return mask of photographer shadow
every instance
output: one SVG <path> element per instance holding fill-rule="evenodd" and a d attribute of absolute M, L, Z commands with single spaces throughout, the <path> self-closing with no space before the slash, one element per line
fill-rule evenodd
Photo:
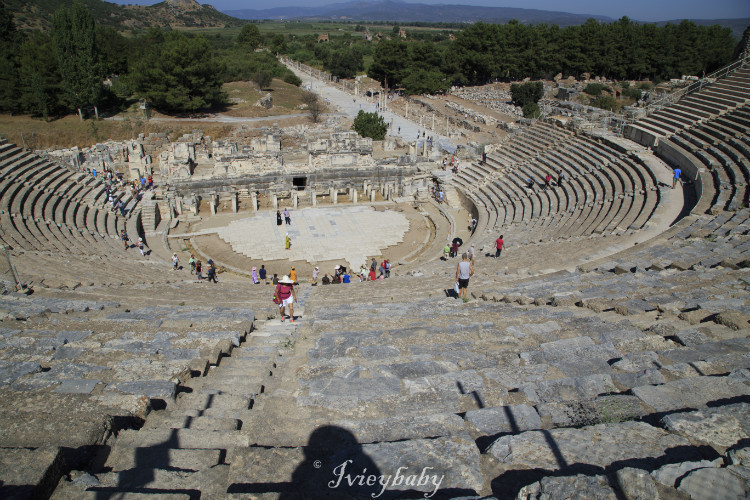
<path fill-rule="evenodd" d="M 384 489 L 376 479 L 367 478 L 380 478 L 381 472 L 373 460 L 364 453 L 362 446 L 351 432 L 341 427 L 328 425 L 315 429 L 310 435 L 307 445 L 302 448 L 302 461 L 297 464 L 288 481 L 270 482 L 259 481 L 231 484 L 226 493 L 257 494 L 278 493 L 279 500 L 328 499 L 373 499 Z M 387 494 L 379 497 L 386 498 Z"/>

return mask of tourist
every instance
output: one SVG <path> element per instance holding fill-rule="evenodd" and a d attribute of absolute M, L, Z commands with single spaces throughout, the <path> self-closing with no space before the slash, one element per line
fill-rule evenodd
<path fill-rule="evenodd" d="M 122 199 L 121 198 L 118 202 L 118 207 L 122 216 L 124 217 L 126 212 L 125 209 L 125 207 Z"/>
<path fill-rule="evenodd" d="M 257 267 L 253 266 L 251 270 L 251 275 L 252 283 L 255 284 L 259 284 L 258 276 L 257 271 Z"/>
<path fill-rule="evenodd" d="M 446 262 L 448 259 L 449 255 L 451 251 L 451 249 L 450 245 L 446 243 L 446 244 L 443 250 L 444 255 L 443 258 Z"/>
<path fill-rule="evenodd" d="M 453 258 L 457 256 L 457 253 L 459 248 L 458 241 L 456 240 L 454 240 L 451 247 L 451 258 Z"/>
<path fill-rule="evenodd" d="M 151 189 L 153 188 L 153 179 L 152 175 L 148 175 L 148 188 Z"/>
<path fill-rule="evenodd" d="M 129 238 L 127 233 L 125 229 L 122 229 L 120 234 L 121 240 L 122 240 L 124 245 L 124 248 L 126 251 L 129 247 Z"/>
<path fill-rule="evenodd" d="M 289 275 L 289 277 L 295 285 L 298 284 L 297 281 L 297 273 L 294 266 L 292 266 Z"/>
<path fill-rule="evenodd" d="M 317 266 L 315 266 L 312 272 L 312 286 L 317 286 L 317 281 L 319 273 L 319 267 Z"/>
<path fill-rule="evenodd" d="M 545 176 L 545 180 L 544 189 L 548 189 L 550 186 L 552 177 L 549 173 Z"/>
<path fill-rule="evenodd" d="M 285 249 L 288 250 L 290 249 L 291 245 L 291 240 L 289 234 L 290 233 L 286 233 L 285 240 Z"/>
<path fill-rule="evenodd" d="M 202 261 L 200 260 L 199 259 L 196 263 L 196 273 L 197 277 L 199 280 L 203 280 L 202 269 Z"/>
<path fill-rule="evenodd" d="M 474 217 L 472 217 L 471 221 L 471 225 L 470 229 L 473 233 L 474 232 L 477 226 L 477 219 Z"/>
<path fill-rule="evenodd" d="M 208 263 L 207 276 L 207 280 L 209 281 L 213 281 L 214 283 L 218 283 L 217 279 L 216 278 L 216 270 L 214 264 L 212 260 L 209 260 Z"/>
<path fill-rule="evenodd" d="M 681 168 L 674 168 L 674 173 L 672 185 L 672 189 L 674 189 L 676 184 L 676 183 L 680 181 L 681 172 Z"/>
<path fill-rule="evenodd" d="M 496 253 L 495 258 L 499 258 L 504 247 L 504 239 L 503 241 L 504 236 L 500 235 L 498 239 L 496 241 Z"/>
<path fill-rule="evenodd" d="M 378 276 L 384 276 L 385 272 L 385 261 L 382 261 L 380 265 L 378 271 L 379 272 Z"/>
<path fill-rule="evenodd" d="M 95 167 L 94 169 L 93 167 L 92 172 L 94 179 L 96 179 L 97 175 L 97 171 Z"/>
<path fill-rule="evenodd" d="M 385 261 L 385 278 L 389 278 L 390 276 L 391 264 L 389 260 L 387 258 Z"/>
<path fill-rule="evenodd" d="M 265 281 L 263 282 L 267 285 L 268 284 L 267 277 L 267 272 L 263 264 L 261 267 L 259 271 L 260 280 Z"/>
<path fill-rule="evenodd" d="M 284 219 L 286 224 L 289 225 L 291 224 L 290 212 L 289 212 L 288 208 L 285 208 L 284 213 L 283 211 Z"/>
<path fill-rule="evenodd" d="M 561 187 L 563 184 L 564 177 L 564 173 L 561 172 L 559 175 L 557 183 L 558 187 Z"/>
<path fill-rule="evenodd" d="M 139 237 L 138 239 L 137 246 L 142 256 L 145 256 L 144 251 L 144 243 L 142 237 Z"/>
<path fill-rule="evenodd" d="M 369 281 L 375 281 L 377 278 L 376 273 L 374 268 L 371 268 L 368 274 Z"/>
<path fill-rule="evenodd" d="M 272 284 L 275 285 L 277 285 L 279 281 L 277 273 L 274 273 L 272 280 Z"/>
<path fill-rule="evenodd" d="M 469 249 L 467 253 L 470 261 L 473 263 L 474 262 L 475 250 L 474 246 L 472 245 Z"/>
<path fill-rule="evenodd" d="M 331 283 L 334 284 L 340 284 L 341 282 L 341 276 L 338 272 L 336 273 L 335 273 L 331 280 Z"/>
<path fill-rule="evenodd" d="M 527 180 L 527 189 L 533 189 L 534 185 L 533 179 L 529 178 Z"/>
<path fill-rule="evenodd" d="M 277 210 L 276 218 L 277 220 L 277 226 L 283 225 L 282 224 L 282 218 L 281 214 L 279 210 Z"/>
<path fill-rule="evenodd" d="M 172 270 L 175 271 L 178 269 L 178 258 L 176 253 L 174 253 L 171 260 L 172 260 Z"/>
<path fill-rule="evenodd" d="M 474 268 L 473 263 L 469 261 L 467 253 L 462 253 L 462 261 L 458 263 L 456 270 L 456 280 L 458 283 L 459 290 L 458 297 L 467 300 L 467 288 L 469 283 L 469 279 L 474 273 Z"/>
<path fill-rule="evenodd" d="M 191 274 L 194 274 L 196 267 L 196 261 L 193 254 L 192 253 L 188 262 Z"/>
<path fill-rule="evenodd" d="M 359 272 L 360 280 L 360 282 L 368 280 L 367 279 L 367 269 L 365 264 L 362 264 L 362 265 Z"/>
<path fill-rule="evenodd" d="M 342 283 L 350 283 L 351 278 L 349 274 L 348 273 L 344 273 L 342 279 Z"/>
<path fill-rule="evenodd" d="M 327 285 L 331 283 L 331 280 L 328 274 L 326 273 L 322 279 L 322 283 L 323 285 Z"/>
<path fill-rule="evenodd" d="M 370 268 L 373 272 L 375 270 L 377 266 L 377 262 L 374 256 L 371 262 Z"/>

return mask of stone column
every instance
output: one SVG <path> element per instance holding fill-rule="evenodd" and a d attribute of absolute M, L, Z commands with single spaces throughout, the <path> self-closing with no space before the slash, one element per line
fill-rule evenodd
<path fill-rule="evenodd" d="M 423 140 L 423 156 L 425 157 L 429 156 L 428 155 L 427 149 L 428 151 L 427 144 L 427 139 Z"/>
<path fill-rule="evenodd" d="M 368 181 L 364 180 L 366 181 L 363 181 L 363 192 L 365 192 L 366 193 L 368 189 Z"/>
<path fill-rule="evenodd" d="M 337 203 L 338 192 L 337 189 L 333 188 L 332 189 L 332 200 L 331 200 L 334 205 L 338 204 Z"/>
<path fill-rule="evenodd" d="M 210 204 L 211 215 L 215 215 L 217 211 L 218 199 L 218 195 L 211 195 L 210 201 L 209 206 Z"/>
<path fill-rule="evenodd" d="M 258 199 L 257 194 L 256 192 L 252 192 L 251 195 L 251 200 L 253 211 L 256 212 L 258 211 Z"/>
<path fill-rule="evenodd" d="M 375 198 L 376 192 L 374 189 L 370 191 L 370 201 L 373 202 L 375 201 Z"/>
<path fill-rule="evenodd" d="M 317 202 L 316 193 L 314 188 L 311 188 L 311 204 L 314 208 L 315 207 L 317 206 Z"/>
<path fill-rule="evenodd" d="M 356 189 L 353 189 L 352 192 L 351 199 L 353 204 L 357 204 L 358 200 L 358 194 Z"/>
<path fill-rule="evenodd" d="M 294 191 L 292 195 L 293 201 L 293 208 L 298 208 L 298 192 L 296 191 Z"/>
<path fill-rule="evenodd" d="M 234 213 L 237 213 L 238 211 L 238 195 L 237 193 L 233 193 L 232 196 L 232 209 Z"/>
<path fill-rule="evenodd" d="M 278 198 L 276 194 L 275 193 L 272 197 L 273 205 L 273 209 L 274 209 L 278 210 L 279 206 L 278 205 Z"/>

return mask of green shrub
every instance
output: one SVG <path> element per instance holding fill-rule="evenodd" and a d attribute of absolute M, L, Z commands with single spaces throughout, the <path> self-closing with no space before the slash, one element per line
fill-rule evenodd
<path fill-rule="evenodd" d="M 375 140 L 383 140 L 387 131 L 387 126 L 385 123 L 384 118 L 375 112 L 369 113 L 360 110 L 354 120 L 352 128 L 362 137 L 369 137 Z"/>
<path fill-rule="evenodd" d="M 522 107 L 523 113 L 525 118 L 537 118 L 541 115 L 541 111 L 537 103 L 527 103 Z"/>
<path fill-rule="evenodd" d="M 288 72 L 284 74 L 283 79 L 284 82 L 294 85 L 298 87 L 301 85 L 302 81 L 298 76 L 291 71 L 288 71 Z"/>
<path fill-rule="evenodd" d="M 607 94 L 598 96 L 591 101 L 591 105 L 598 108 L 615 111 L 619 108 L 618 103 L 614 96 Z"/>
<path fill-rule="evenodd" d="M 598 83 L 589 83 L 584 90 L 584 92 L 590 95 L 595 96 L 600 96 L 604 87 L 602 84 Z"/>

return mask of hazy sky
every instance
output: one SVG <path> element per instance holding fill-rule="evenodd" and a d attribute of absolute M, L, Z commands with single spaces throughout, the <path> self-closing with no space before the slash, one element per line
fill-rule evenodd
<path fill-rule="evenodd" d="M 617 19 L 625 15 L 634 20 L 651 21 L 678 19 L 709 19 L 750 17 L 750 0 L 628 0 L 615 2 L 611 0 L 578 0 L 563 2 L 556 0 L 420 0 L 407 3 L 440 4 L 459 4 L 504 7 L 515 7 L 568 12 L 573 13 L 602 15 Z M 271 7 L 294 6 L 309 6 L 348 2 L 350 0 L 276 0 L 272 2 L 265 0 L 215 0 L 205 1 L 197 0 L 201 3 L 208 3 L 220 10 L 251 9 L 266 9 Z M 162 0 L 109 0 L 122 4 L 135 4 L 150 5 Z"/>

